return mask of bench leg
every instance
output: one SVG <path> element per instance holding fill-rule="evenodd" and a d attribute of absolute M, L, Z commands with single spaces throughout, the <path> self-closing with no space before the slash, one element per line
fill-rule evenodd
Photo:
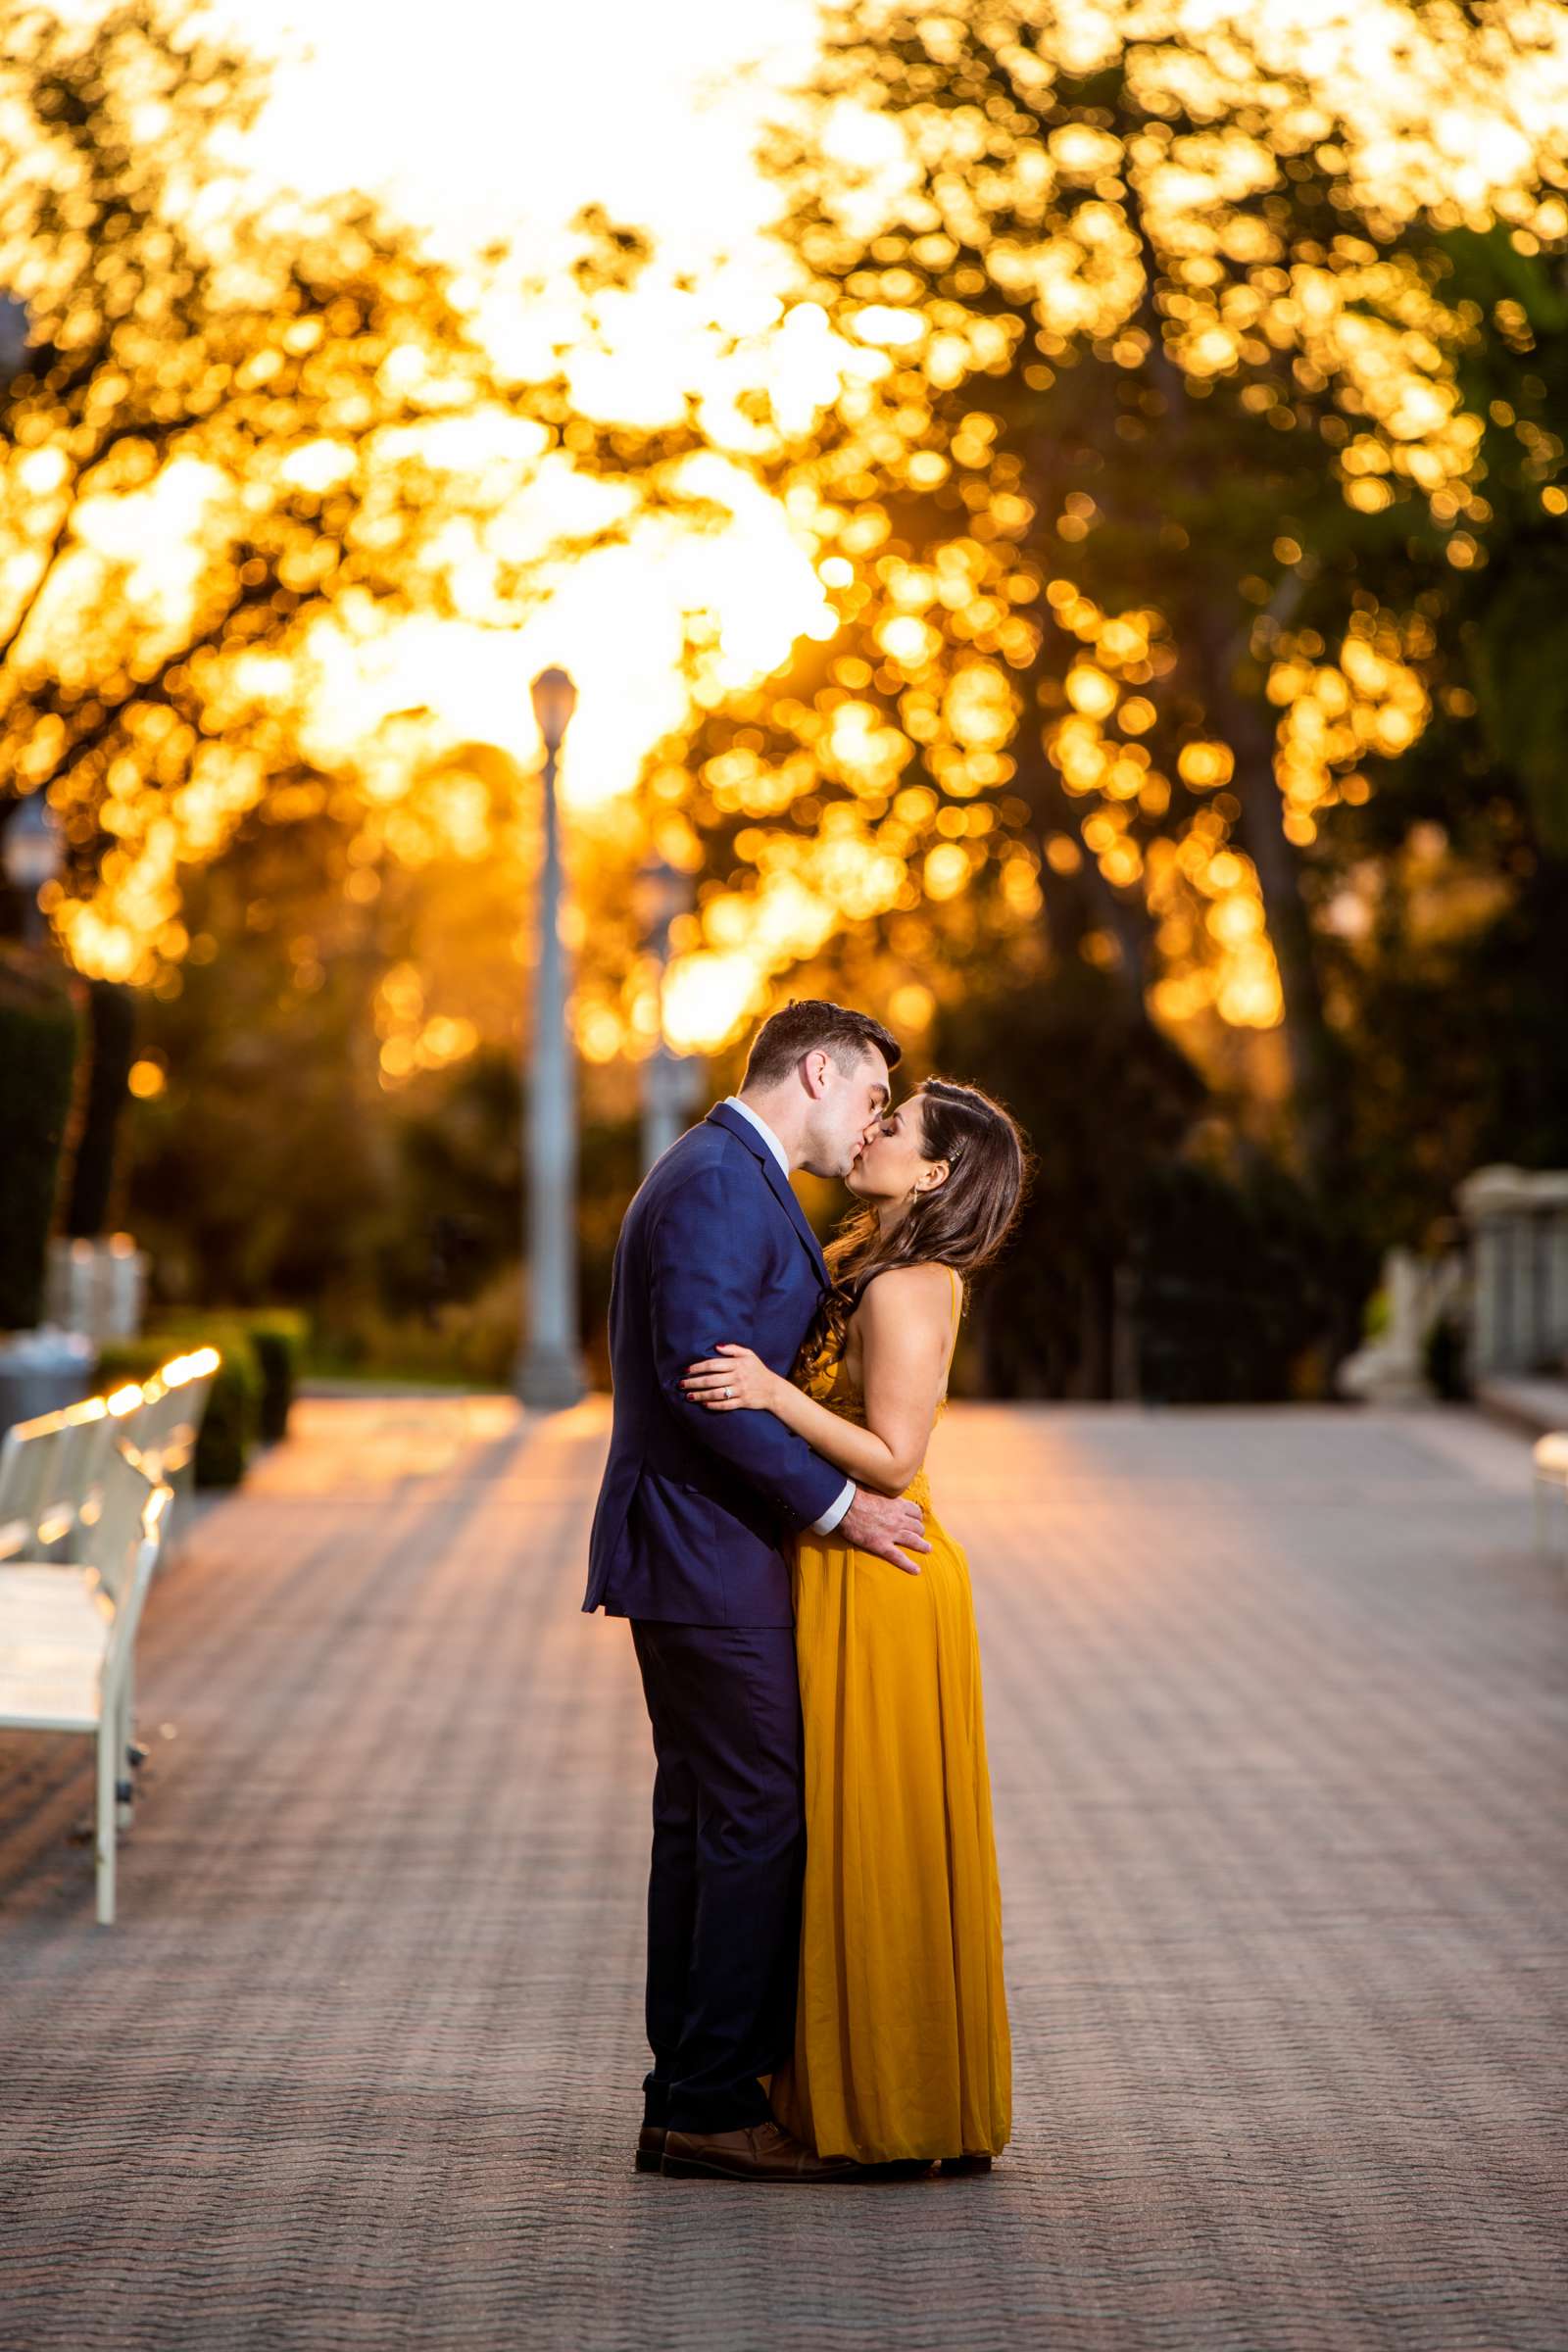
<path fill-rule="evenodd" d="M 115 1915 L 117 1838 L 117 1788 L 120 1727 L 118 1703 L 104 1708 L 97 1732 L 96 1876 L 97 1915 L 99 1924 L 112 1925 Z"/>
<path fill-rule="evenodd" d="M 128 1830 L 132 1823 L 132 1783 L 131 1744 L 133 1714 L 133 1662 L 127 1658 L 117 1710 L 117 1776 L 120 1791 L 117 1813 L 119 1828 Z"/>

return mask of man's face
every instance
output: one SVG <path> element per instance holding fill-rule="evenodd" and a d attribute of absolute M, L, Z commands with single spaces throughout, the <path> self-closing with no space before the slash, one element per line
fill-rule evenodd
<path fill-rule="evenodd" d="M 867 1138 L 875 1130 L 891 1100 L 889 1073 L 882 1054 L 870 1048 L 844 1070 L 828 1056 L 808 1138 L 808 1154 L 803 1163 L 812 1174 L 843 1180 L 855 1164 Z"/>

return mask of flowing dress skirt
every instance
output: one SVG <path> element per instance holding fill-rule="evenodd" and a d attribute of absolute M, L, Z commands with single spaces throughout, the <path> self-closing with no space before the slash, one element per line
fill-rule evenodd
<path fill-rule="evenodd" d="M 798 1652 L 805 1732 L 807 1849 L 797 2027 L 793 2060 L 771 2079 L 770 2095 L 779 2122 L 819 2152 L 873 2162 L 998 2153 L 1010 2134 L 1010 2046 L 1004 1986 L 1001 1898 L 994 1843 L 979 1654 L 966 1558 L 930 1511 L 925 1474 L 907 1491 L 924 1508 L 930 1548 L 918 1577 L 826 1538 L 802 1537 L 795 1567 Z"/>

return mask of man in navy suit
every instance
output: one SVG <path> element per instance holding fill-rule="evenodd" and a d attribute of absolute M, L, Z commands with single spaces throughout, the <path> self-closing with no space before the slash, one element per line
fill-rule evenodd
<path fill-rule="evenodd" d="M 679 1385 L 688 1366 L 728 1341 L 749 1345 L 772 1369 L 788 1374 L 829 1282 L 821 1250 L 788 1181 L 794 1167 L 842 1179 L 886 1108 L 899 1044 L 870 1017 L 824 1002 L 800 1002 L 771 1016 L 755 1039 L 742 1088 L 662 1154 L 630 1204 L 617 1241 L 610 1313 L 614 1424 L 593 1526 L 585 1608 L 630 1619 L 657 1757 L 649 1909 L 647 2029 L 655 2062 L 645 2080 L 638 2169 L 773 2180 L 831 2180 L 854 2167 L 811 2155 L 774 2124 L 760 2082 L 792 2049 L 804 1841 L 801 1723 L 786 1542 L 799 1529 L 829 1533 L 912 1572 L 926 1544 L 917 1506 L 858 1488 L 766 1412 L 708 1413 Z"/>

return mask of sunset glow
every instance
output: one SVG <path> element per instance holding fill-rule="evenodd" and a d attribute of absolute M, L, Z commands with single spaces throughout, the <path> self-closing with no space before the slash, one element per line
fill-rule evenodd
<path fill-rule="evenodd" d="M 376 858 L 528 861 L 525 780 L 538 761 L 527 681 L 561 662 L 581 691 L 562 776 L 584 890 L 577 1035 L 590 1061 L 641 1056 L 660 1013 L 630 932 L 600 916 L 651 850 L 699 881 L 663 994 L 666 1033 L 686 1052 L 722 1044 L 788 971 L 856 928 L 922 910 L 950 922 L 982 891 L 993 920 L 1027 928 L 1053 876 L 1098 872 L 1158 940 L 1149 998 L 1161 1019 L 1267 1031 L 1283 1012 L 1263 882 L 1239 821 L 1235 748 L 1217 715 L 1172 721 L 1185 648 L 1154 558 L 1137 596 L 1090 592 L 1094 541 L 1116 517 L 1081 478 L 1049 510 L 1010 451 L 997 381 L 1049 390 L 1083 351 L 1132 382 L 1151 368 L 1286 437 L 1321 403 L 1322 468 L 1349 517 L 1418 514 L 1457 572 L 1485 564 L 1484 416 L 1466 405 L 1461 367 L 1484 321 L 1397 242 L 1401 222 L 1505 229 L 1522 258 L 1568 236 L 1568 22 L 1529 0 L 1492 10 L 1481 32 L 1444 0 L 1415 17 L 1396 0 L 1087 0 L 1060 21 L 1045 0 L 997 0 L 985 29 L 1016 104 L 948 105 L 930 79 L 893 96 L 871 55 L 888 0 L 858 9 L 823 61 L 805 0 L 507 17 L 470 0 L 428 11 L 227 0 L 212 22 L 278 68 L 257 122 L 224 122 L 191 220 L 233 308 L 211 354 L 146 329 L 153 422 L 75 498 L 71 438 L 41 416 L 6 468 L 0 591 L 29 595 L 36 543 L 71 524 L 23 642 L 27 660 L 83 696 L 82 615 L 102 614 L 105 664 L 150 680 L 223 575 L 237 594 L 274 579 L 273 612 L 184 665 L 199 714 L 132 697 L 102 764 L 64 765 L 58 711 L 18 732 L 18 779 L 47 788 L 73 838 L 109 837 L 91 888 L 56 886 L 46 904 L 81 970 L 146 983 L 182 959 L 181 875 L 217 855 L 293 767 L 296 810 L 357 811 L 350 895 L 374 896 Z M 1289 618 L 1319 559 L 1283 521 L 1242 591 L 1270 714 L 1285 839 L 1299 849 L 1427 724 L 1427 616 L 1367 603 L 1331 642 Z M 313 208 L 362 190 L 399 220 L 377 285 L 305 307 L 230 223 L 246 212 L 309 243 Z M 418 1020 L 388 1013 L 380 1064 L 389 1085 L 470 1053 L 484 1019 L 421 994 Z M 791 250 L 767 232 L 789 194 L 755 154 L 765 123 L 812 122 L 821 217 Z M 5 281 L 70 343 L 71 239 L 43 255 L 13 228 Z M 1040 136 L 1025 100 L 1122 60 L 1127 115 L 1085 113 Z M 1063 798 L 1063 823 L 1035 841 L 1008 805 L 1021 768 L 1043 755 Z M 1346 226 L 1285 234 L 1290 188 L 1307 169 L 1327 174 Z M 933 74 L 960 74 L 973 12 L 918 20 Z M 128 123 L 152 153 L 169 128 L 170 95 L 151 80 Z M 928 547 L 906 549 L 892 511 L 911 499 L 948 517 Z M 509 811 L 463 765 L 476 745 L 515 780 Z M 834 649 L 823 684 L 802 697 L 785 674 L 815 647 Z M 165 463 L 155 425 L 164 399 L 193 425 Z M 1547 514 L 1562 444 L 1532 425 Z M 1102 921 L 1079 952 L 1108 966 L 1122 951 Z M 94 389 L 100 425 L 128 386 L 111 370 Z M 892 984 L 931 992 L 904 957 Z"/>

